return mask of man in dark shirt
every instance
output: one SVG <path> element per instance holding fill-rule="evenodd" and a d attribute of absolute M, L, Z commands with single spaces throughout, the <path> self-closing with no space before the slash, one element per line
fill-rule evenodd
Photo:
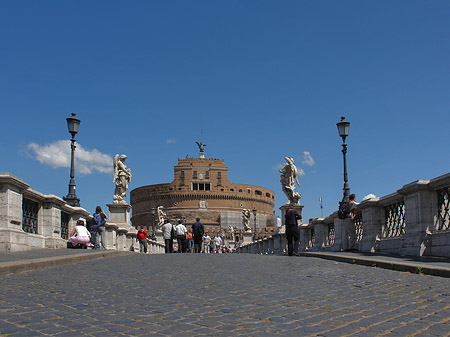
<path fill-rule="evenodd" d="M 285 215 L 286 235 L 288 246 L 288 255 L 290 256 L 294 255 L 297 256 L 299 255 L 298 250 L 299 246 L 300 234 L 298 226 L 298 220 L 302 219 L 301 215 L 295 209 L 289 208 Z"/>
<path fill-rule="evenodd" d="M 195 223 L 192 225 L 192 229 L 194 238 L 194 253 L 201 253 L 202 243 L 202 239 L 204 232 L 204 228 L 202 224 L 200 222 L 200 218 L 197 218 Z"/>

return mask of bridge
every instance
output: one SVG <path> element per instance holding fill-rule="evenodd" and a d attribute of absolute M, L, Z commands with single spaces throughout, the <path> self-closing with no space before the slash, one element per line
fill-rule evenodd
<path fill-rule="evenodd" d="M 450 289 L 447 278 L 370 267 L 305 256 L 300 257 L 250 254 L 140 254 L 116 251 L 96 252 L 89 250 L 55 250 L 0 254 L 1 287 L 0 304 L 0 336 L 7 336 L 221 336 L 449 336 Z M 400 264 L 406 261 L 391 258 L 390 263 Z M 22 265 L 21 272 L 13 272 L 13 266 Z M 450 271 L 450 263 L 440 262 L 446 265 Z"/>
<path fill-rule="evenodd" d="M 29 188 L 25 182 L 9 174 L 0 174 L 1 234 L 0 271 L 2 292 L 0 296 L 0 336 L 57 336 L 61 335 L 112 336 L 294 336 L 450 336 L 450 289 L 447 282 L 450 276 L 449 243 L 449 196 L 450 174 L 430 180 L 422 180 L 406 185 L 389 196 L 364 201 L 358 209 L 355 225 L 358 235 L 358 252 L 340 252 L 340 221 L 335 214 L 319 219 L 313 219 L 301 228 L 301 257 L 283 255 L 285 241 L 283 232 L 242 246 L 237 254 L 162 254 L 164 246 L 149 239 L 149 254 L 136 254 L 136 230 L 120 222 L 110 222 L 104 232 L 106 251 L 64 249 L 68 232 L 77 219 L 91 220 L 88 212 L 78 207 L 72 207 L 56 196 L 42 194 Z"/>

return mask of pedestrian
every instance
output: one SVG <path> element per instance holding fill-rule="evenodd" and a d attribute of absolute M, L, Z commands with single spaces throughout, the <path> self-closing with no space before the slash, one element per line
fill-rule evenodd
<path fill-rule="evenodd" d="M 210 253 L 214 253 L 214 249 L 215 243 L 214 245 L 214 240 L 211 239 L 210 241 L 209 250 Z"/>
<path fill-rule="evenodd" d="M 91 235 L 87 229 L 84 221 L 80 219 L 80 220 L 77 221 L 76 225 L 69 235 L 69 240 L 74 248 L 80 244 L 80 245 L 84 245 L 86 247 L 93 247 L 93 245 L 90 241 Z"/>
<path fill-rule="evenodd" d="M 209 253 L 210 251 L 210 245 L 211 239 L 207 232 L 205 233 L 202 238 L 203 246 L 203 253 Z"/>
<path fill-rule="evenodd" d="M 102 209 L 101 206 L 97 206 L 94 214 L 93 215 L 94 224 L 91 228 L 90 230 L 91 236 L 91 242 L 94 246 L 94 250 L 100 248 L 100 243 L 98 242 L 100 241 L 102 245 L 104 249 L 103 239 L 103 235 L 100 235 L 99 234 L 99 231 L 100 227 L 105 226 L 107 217 L 105 213 Z M 102 233 L 103 234 L 104 230 Z"/>
<path fill-rule="evenodd" d="M 291 208 L 287 210 L 285 215 L 286 235 L 287 242 L 288 246 L 288 255 L 290 256 L 294 255 L 299 256 L 298 250 L 299 246 L 300 234 L 298 226 L 298 220 L 301 220 L 302 218 L 300 214 L 297 210 Z"/>
<path fill-rule="evenodd" d="M 221 248 L 222 242 L 222 240 L 220 236 L 219 237 L 219 233 L 217 233 L 214 239 L 215 251 L 215 252 L 219 253 Z"/>
<path fill-rule="evenodd" d="M 188 234 L 187 232 L 188 247 L 188 251 L 189 253 L 193 253 L 194 251 L 194 243 L 192 229 L 189 229 Z"/>
<path fill-rule="evenodd" d="M 356 230 L 354 222 L 355 216 L 355 207 L 360 204 L 356 202 L 356 197 L 354 193 L 349 196 L 348 207 L 348 213 L 346 218 L 342 222 L 343 232 L 342 230 L 343 235 L 342 240 L 342 249 L 340 250 L 347 251 L 354 251 L 356 247 Z"/>
<path fill-rule="evenodd" d="M 183 225 L 181 219 L 180 221 L 179 219 L 178 224 L 175 228 L 176 233 L 177 237 L 178 249 L 178 253 L 185 253 L 186 249 L 186 234 L 187 230 L 185 226 Z"/>
<path fill-rule="evenodd" d="M 175 237 L 175 230 L 173 225 L 166 219 L 164 224 L 162 227 L 163 236 L 165 243 L 165 253 L 173 253 L 173 240 Z"/>
<path fill-rule="evenodd" d="M 194 238 L 194 253 L 199 253 L 201 252 L 202 244 L 202 239 L 204 232 L 204 228 L 203 224 L 200 223 L 200 218 L 196 218 L 196 222 L 192 225 L 193 234 Z"/>
<path fill-rule="evenodd" d="M 148 254 L 147 253 L 147 245 L 148 247 L 147 238 L 147 231 L 141 226 L 140 226 L 136 237 L 136 241 L 139 241 L 140 249 L 140 253 Z"/>

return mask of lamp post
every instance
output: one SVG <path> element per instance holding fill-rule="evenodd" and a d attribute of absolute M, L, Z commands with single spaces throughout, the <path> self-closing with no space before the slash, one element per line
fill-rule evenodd
<path fill-rule="evenodd" d="M 342 147 L 343 147 L 342 151 L 343 155 L 344 169 L 344 178 L 343 197 L 343 201 L 348 202 L 349 200 L 350 189 L 349 186 L 348 181 L 347 164 L 346 159 L 347 149 L 347 145 L 345 142 L 347 136 L 348 136 L 349 132 L 349 128 L 350 122 L 346 121 L 345 117 L 341 117 L 341 121 L 337 123 L 337 126 L 339 134 L 343 141 Z"/>
<path fill-rule="evenodd" d="M 255 206 L 252 211 L 254 216 L 254 241 L 258 240 L 257 239 L 256 228 L 256 219 L 257 211 Z"/>
<path fill-rule="evenodd" d="M 156 210 L 153 206 L 151 210 L 152 216 L 152 240 L 156 241 L 155 228 L 155 218 Z"/>
<path fill-rule="evenodd" d="M 77 199 L 76 193 L 76 189 L 74 177 L 75 176 L 74 161 L 74 154 L 76 146 L 75 145 L 75 136 L 78 132 L 79 127 L 80 123 L 80 120 L 76 118 L 76 114 L 72 112 L 72 116 L 66 119 L 67 120 L 68 130 L 72 136 L 71 143 L 71 166 L 70 173 L 69 192 L 67 196 L 63 198 L 70 206 L 74 206 L 79 207 L 80 205 L 80 201 L 78 197 Z"/>

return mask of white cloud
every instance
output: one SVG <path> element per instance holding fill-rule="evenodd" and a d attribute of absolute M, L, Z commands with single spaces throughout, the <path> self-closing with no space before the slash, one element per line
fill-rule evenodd
<path fill-rule="evenodd" d="M 365 196 L 362 201 L 363 201 L 375 198 L 377 197 L 373 194 L 369 194 Z"/>
<path fill-rule="evenodd" d="M 36 143 L 31 143 L 27 145 L 25 151 L 27 155 L 43 164 L 53 168 L 70 167 L 71 153 L 71 149 L 70 140 L 61 140 L 45 145 L 40 145 Z M 104 173 L 113 173 L 113 161 L 112 157 L 95 149 L 92 150 L 84 149 L 80 144 L 76 143 L 75 158 L 75 168 L 76 172 L 82 175 L 87 175 L 95 172 Z"/>
<path fill-rule="evenodd" d="M 172 144 L 176 143 L 176 140 L 172 139 L 167 139 L 166 142 L 166 144 Z"/>
<path fill-rule="evenodd" d="M 313 157 L 311 156 L 310 152 L 306 151 L 304 151 L 303 154 L 303 159 L 302 164 L 303 164 L 310 166 L 314 166 L 315 165 L 315 161 Z"/>
<path fill-rule="evenodd" d="M 301 176 L 305 176 L 306 173 L 305 173 L 303 169 L 299 168 L 298 169 L 298 175 Z"/>

